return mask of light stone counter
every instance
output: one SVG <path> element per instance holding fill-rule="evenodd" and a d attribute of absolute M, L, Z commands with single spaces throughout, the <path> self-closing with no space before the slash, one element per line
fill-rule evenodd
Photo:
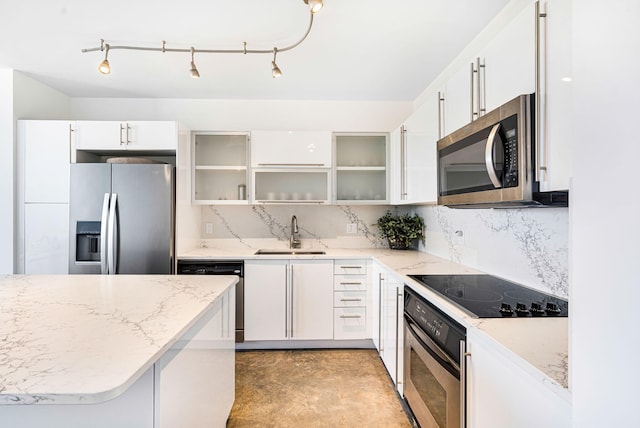
<path fill-rule="evenodd" d="M 440 296 L 405 275 L 412 274 L 461 274 L 483 273 L 476 270 L 423 252 L 413 251 L 393 251 L 388 249 L 366 248 L 320 248 L 327 254 L 293 256 L 297 258 L 319 259 L 372 258 L 397 274 L 408 285 L 466 327 L 475 329 L 486 339 L 486 343 L 499 349 L 516 364 L 564 398 L 568 400 L 568 318 L 520 319 L 481 319 L 475 318 Z M 177 259 L 261 259 L 270 258 L 281 259 L 286 256 L 254 255 L 257 248 L 277 248 L 275 243 L 268 240 L 252 242 L 244 241 L 244 245 L 239 245 L 233 240 L 208 241 L 208 248 L 199 248 L 179 255 Z"/>
<path fill-rule="evenodd" d="M 104 402 L 121 394 L 147 370 L 212 307 L 218 297 L 238 281 L 236 276 L 229 276 L 93 275 L 74 275 L 28 276 L 0 276 L 0 405 L 15 404 L 71 404 Z"/>

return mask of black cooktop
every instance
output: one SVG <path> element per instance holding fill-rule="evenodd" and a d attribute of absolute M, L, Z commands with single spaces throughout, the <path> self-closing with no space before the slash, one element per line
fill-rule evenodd
<path fill-rule="evenodd" d="M 451 301 L 474 316 L 480 318 L 559 317 L 568 317 L 568 301 L 509 281 L 489 275 L 482 275 L 408 275 L 412 278 Z"/>

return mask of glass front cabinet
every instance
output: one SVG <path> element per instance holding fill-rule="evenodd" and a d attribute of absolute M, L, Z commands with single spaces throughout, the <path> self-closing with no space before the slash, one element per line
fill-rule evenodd
<path fill-rule="evenodd" d="M 334 133 L 333 137 L 334 149 L 334 199 L 336 203 L 365 204 L 386 204 L 388 200 L 388 133 Z"/>
<path fill-rule="evenodd" d="M 243 132 L 220 133 L 216 132 L 192 132 L 192 139 L 192 200 L 194 204 L 248 204 L 250 184 L 248 171 L 249 159 L 249 133 Z"/>

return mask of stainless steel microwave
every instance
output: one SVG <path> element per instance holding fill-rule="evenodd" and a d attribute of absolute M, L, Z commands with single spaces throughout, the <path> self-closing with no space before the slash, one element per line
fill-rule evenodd
<path fill-rule="evenodd" d="M 438 164 L 438 204 L 460 208 L 554 206 L 568 206 L 568 192 L 538 192 L 539 186 L 534 177 L 535 164 L 534 127 L 535 95 L 518 95 L 518 97 L 443 138 L 437 142 Z"/>

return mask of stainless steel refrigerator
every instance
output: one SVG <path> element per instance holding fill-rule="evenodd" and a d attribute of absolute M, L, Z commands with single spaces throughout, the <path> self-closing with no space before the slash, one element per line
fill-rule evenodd
<path fill-rule="evenodd" d="M 173 165 L 160 164 L 75 163 L 71 165 L 70 208 L 70 241 L 69 274 L 169 274 L 174 272 L 175 186 L 175 169 Z"/>

